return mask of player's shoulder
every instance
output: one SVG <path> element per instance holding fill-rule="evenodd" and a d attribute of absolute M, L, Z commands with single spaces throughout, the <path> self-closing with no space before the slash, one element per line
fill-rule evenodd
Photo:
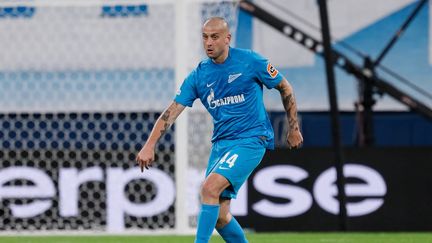
<path fill-rule="evenodd" d="M 206 59 L 205 59 L 199 62 L 197 66 L 191 71 L 190 76 L 191 78 L 192 76 L 194 80 L 202 79 L 202 78 L 207 76 L 210 71 L 211 73 L 212 67 L 212 66 L 210 58 Z"/>
<path fill-rule="evenodd" d="M 198 70 L 203 70 L 212 66 L 212 62 L 210 58 L 207 58 L 203 60 L 199 62 L 199 63 L 196 68 Z"/>
<path fill-rule="evenodd" d="M 229 49 L 232 51 L 232 55 L 235 56 L 240 59 L 244 60 L 248 60 L 252 62 L 263 59 L 263 57 L 258 53 L 250 49 L 234 48 Z"/>
<path fill-rule="evenodd" d="M 212 66 L 211 65 L 211 61 L 208 57 L 208 59 L 203 59 L 205 60 L 200 61 L 193 71 L 194 71 L 195 75 L 200 76 L 205 75 L 210 70 Z"/>
<path fill-rule="evenodd" d="M 254 56 L 254 52 L 252 50 L 248 49 L 237 48 L 231 47 L 230 50 L 232 56 L 245 57 L 252 57 Z"/>

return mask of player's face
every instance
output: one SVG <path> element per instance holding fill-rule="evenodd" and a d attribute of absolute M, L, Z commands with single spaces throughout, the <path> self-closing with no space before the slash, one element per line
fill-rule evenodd
<path fill-rule="evenodd" d="M 212 58 L 216 62 L 220 63 L 224 61 L 227 57 L 228 53 L 230 38 L 230 34 L 225 31 L 221 29 L 216 28 L 204 27 L 202 35 L 203 41 L 204 49 L 208 57 Z"/>

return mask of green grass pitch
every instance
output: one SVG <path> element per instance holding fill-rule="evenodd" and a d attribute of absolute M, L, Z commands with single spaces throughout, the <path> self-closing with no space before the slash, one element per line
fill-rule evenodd
<path fill-rule="evenodd" d="M 250 243 L 432 243 L 432 233 L 252 233 L 247 235 L 247 237 Z M 130 236 L 80 236 L 76 235 L 66 236 L 0 236 L 0 243 L 90 243 L 193 243 L 194 236 L 156 236 L 150 235 L 136 236 L 138 235 Z M 225 242 L 218 236 L 213 236 L 210 243 L 220 243 Z"/>

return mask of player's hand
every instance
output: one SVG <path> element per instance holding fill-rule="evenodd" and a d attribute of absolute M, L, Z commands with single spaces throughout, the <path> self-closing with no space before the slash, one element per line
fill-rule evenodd
<path fill-rule="evenodd" d="M 146 143 L 137 155 L 136 160 L 140 168 L 142 173 L 144 170 L 144 168 L 149 169 L 149 167 L 151 167 L 153 162 L 155 159 L 154 147 L 149 146 Z"/>
<path fill-rule="evenodd" d="M 295 149 L 301 147 L 301 146 L 303 142 L 303 138 L 301 133 L 298 128 L 297 130 L 289 131 L 287 135 L 287 139 L 288 147 L 291 149 Z"/>

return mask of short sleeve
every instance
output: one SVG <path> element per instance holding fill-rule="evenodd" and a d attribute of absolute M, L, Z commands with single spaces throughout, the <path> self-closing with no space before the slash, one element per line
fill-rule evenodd
<path fill-rule="evenodd" d="M 181 105 L 192 107 L 192 105 L 195 99 L 197 99 L 196 84 L 196 79 L 197 77 L 196 70 L 193 70 L 186 78 L 179 89 L 176 93 L 176 95 L 174 99 L 176 103 L 183 104 Z"/>
<path fill-rule="evenodd" d="M 254 69 L 256 73 L 257 77 L 268 89 L 272 89 L 276 86 L 282 81 L 283 77 L 275 67 L 265 58 L 258 54 L 254 52 L 252 52 L 253 57 L 254 61 L 253 60 Z"/>

